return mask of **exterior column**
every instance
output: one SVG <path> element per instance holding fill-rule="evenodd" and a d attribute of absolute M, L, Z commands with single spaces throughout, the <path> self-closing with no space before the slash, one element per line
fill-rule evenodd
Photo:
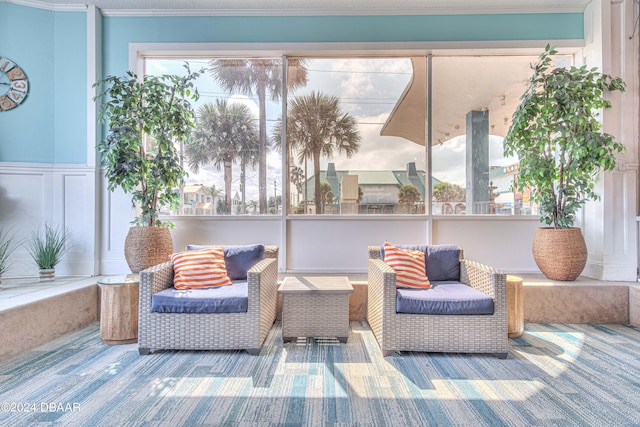
<path fill-rule="evenodd" d="M 487 109 L 482 111 L 471 111 L 466 114 L 466 188 L 467 192 L 466 197 L 466 205 L 467 213 L 474 214 L 489 214 L 489 113 Z"/>

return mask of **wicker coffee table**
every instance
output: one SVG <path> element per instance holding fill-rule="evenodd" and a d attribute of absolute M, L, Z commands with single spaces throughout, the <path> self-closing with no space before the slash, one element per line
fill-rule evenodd
<path fill-rule="evenodd" d="M 301 278 L 291 277 L 286 277 L 277 292 L 283 295 L 283 310 L 282 314 L 283 328 L 283 342 L 292 341 L 300 337 L 336 337 L 341 342 L 346 343 L 349 330 L 349 309 L 348 300 L 349 294 L 353 293 L 353 289 L 348 278 L 340 276 L 310 276 Z"/>

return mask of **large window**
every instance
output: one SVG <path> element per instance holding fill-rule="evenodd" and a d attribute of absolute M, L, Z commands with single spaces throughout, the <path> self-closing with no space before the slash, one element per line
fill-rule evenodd
<path fill-rule="evenodd" d="M 274 125 L 281 114 L 282 74 L 282 58 L 243 59 L 227 58 L 188 60 L 191 70 L 205 70 L 196 83 L 201 97 L 194 107 L 197 117 L 196 128 L 190 140 L 180 147 L 185 168 L 189 174 L 185 185 L 180 190 L 182 202 L 179 211 L 171 213 L 183 215 L 228 215 L 277 214 L 281 209 L 281 177 L 282 163 L 280 153 L 271 144 L 270 137 Z M 169 74 L 184 74 L 185 59 L 165 59 L 147 58 L 145 62 L 145 72 L 152 75 Z"/>
<path fill-rule="evenodd" d="M 315 214 L 424 214 L 426 164 L 426 155 L 424 146 L 400 137 L 382 135 L 385 124 L 412 77 L 411 60 L 407 58 L 290 58 L 296 65 L 288 75 L 289 93 L 287 105 L 287 141 L 289 213 L 302 215 Z"/>
<path fill-rule="evenodd" d="M 503 142 L 511 123 L 511 118 L 520 101 L 520 97 L 526 88 L 532 72 L 530 65 L 538 61 L 536 56 L 435 56 L 432 61 L 433 112 L 432 116 L 433 130 L 432 164 L 433 182 L 432 194 L 434 214 L 505 214 L 512 215 L 537 214 L 537 207 L 530 202 L 529 192 L 521 193 L 513 192 L 512 185 L 518 170 L 518 159 L 503 157 Z M 556 57 L 556 65 L 570 65 L 571 57 Z"/>
<path fill-rule="evenodd" d="M 517 175 L 518 159 L 504 157 L 502 143 L 531 72 L 530 65 L 537 61 L 535 56 L 433 56 L 430 61 L 427 57 L 287 57 L 287 82 L 285 88 L 282 58 L 235 58 L 213 57 L 187 61 L 192 70 L 206 69 L 196 83 L 201 97 L 195 106 L 197 125 L 191 139 L 180 147 L 189 176 L 181 191 L 179 215 L 343 215 L 389 214 L 420 215 L 431 209 L 435 215 L 516 215 L 537 213 L 527 194 L 513 193 L 512 182 Z M 184 74 L 184 59 L 146 58 L 146 74 Z M 430 180 L 426 160 L 430 151 L 432 157 Z M 570 64 L 570 57 L 558 57 L 562 65 Z M 282 102 L 286 102 L 286 117 L 282 117 Z M 427 117 L 431 117 L 431 126 L 427 126 Z M 431 106 L 426 102 L 430 92 Z"/>

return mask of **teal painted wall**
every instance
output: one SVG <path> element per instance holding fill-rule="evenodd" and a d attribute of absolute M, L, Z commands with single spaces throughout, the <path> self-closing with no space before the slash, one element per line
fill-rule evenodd
<path fill-rule="evenodd" d="M 583 13 L 561 14 L 524 14 L 389 16 L 310 16 L 270 17 L 103 17 L 103 74 L 123 74 L 128 68 L 128 43 L 178 43 L 325 42 L 397 42 L 583 39 Z M 8 57 L 25 69 L 31 85 L 29 96 L 20 107 L 0 114 L 0 161 L 15 162 L 86 164 L 86 112 L 87 106 L 86 69 L 86 14 L 82 12 L 56 12 L 0 2 L 0 55 Z"/>
<path fill-rule="evenodd" d="M 54 46 L 55 98 L 54 102 L 55 126 L 54 132 L 55 140 L 54 163 L 73 164 L 86 164 L 87 144 L 87 67 L 86 14 L 75 12 L 55 13 Z"/>
<path fill-rule="evenodd" d="M 408 42 L 441 41 L 540 40 L 584 39 L 584 25 L 582 12 L 561 14 L 519 14 L 390 16 L 300 16 L 278 17 L 105 17 L 103 22 L 104 52 L 104 75 L 121 73 L 128 68 L 128 43 L 190 43 L 207 42 L 211 43 L 292 42 Z"/>
<path fill-rule="evenodd" d="M 59 163 L 86 164 L 86 14 L 81 12 L 56 12 L 4 3 L 0 3 L 0 56 L 5 56 L 19 65 L 26 73 L 30 86 L 28 96 L 21 105 L 12 110 L 0 112 L 0 161 L 9 162 Z"/>
<path fill-rule="evenodd" d="M 8 58 L 20 66 L 26 74 L 30 84 L 28 96 L 18 107 L 8 111 L 0 112 L 0 161 L 17 162 L 32 162 L 53 163 L 54 154 L 54 84 L 53 13 L 45 10 L 0 3 L 0 55 Z"/>

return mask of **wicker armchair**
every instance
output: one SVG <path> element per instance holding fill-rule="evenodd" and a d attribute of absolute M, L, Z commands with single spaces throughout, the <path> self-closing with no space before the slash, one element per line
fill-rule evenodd
<path fill-rule="evenodd" d="M 506 296 L 506 274 L 482 264 L 462 259 L 460 261 L 460 282 L 491 296 L 494 301 L 494 311 L 492 315 L 452 315 L 406 314 L 396 312 L 396 272 L 381 259 L 380 247 L 370 245 L 368 267 L 368 321 L 385 357 L 396 351 L 445 352 L 464 353 L 492 353 L 499 358 L 507 358 L 508 346 Z"/>
<path fill-rule="evenodd" d="M 151 311 L 152 295 L 162 290 L 173 286 L 173 265 L 171 261 L 163 263 L 140 272 L 140 287 L 138 336 L 139 354 L 144 355 L 156 349 L 201 350 L 219 350 L 244 349 L 251 354 L 258 355 L 266 337 L 276 318 L 277 291 L 278 287 L 277 272 L 278 246 L 266 246 L 264 259 L 255 264 L 247 273 L 248 289 L 248 307 L 246 312 L 237 313 L 160 313 Z"/>

